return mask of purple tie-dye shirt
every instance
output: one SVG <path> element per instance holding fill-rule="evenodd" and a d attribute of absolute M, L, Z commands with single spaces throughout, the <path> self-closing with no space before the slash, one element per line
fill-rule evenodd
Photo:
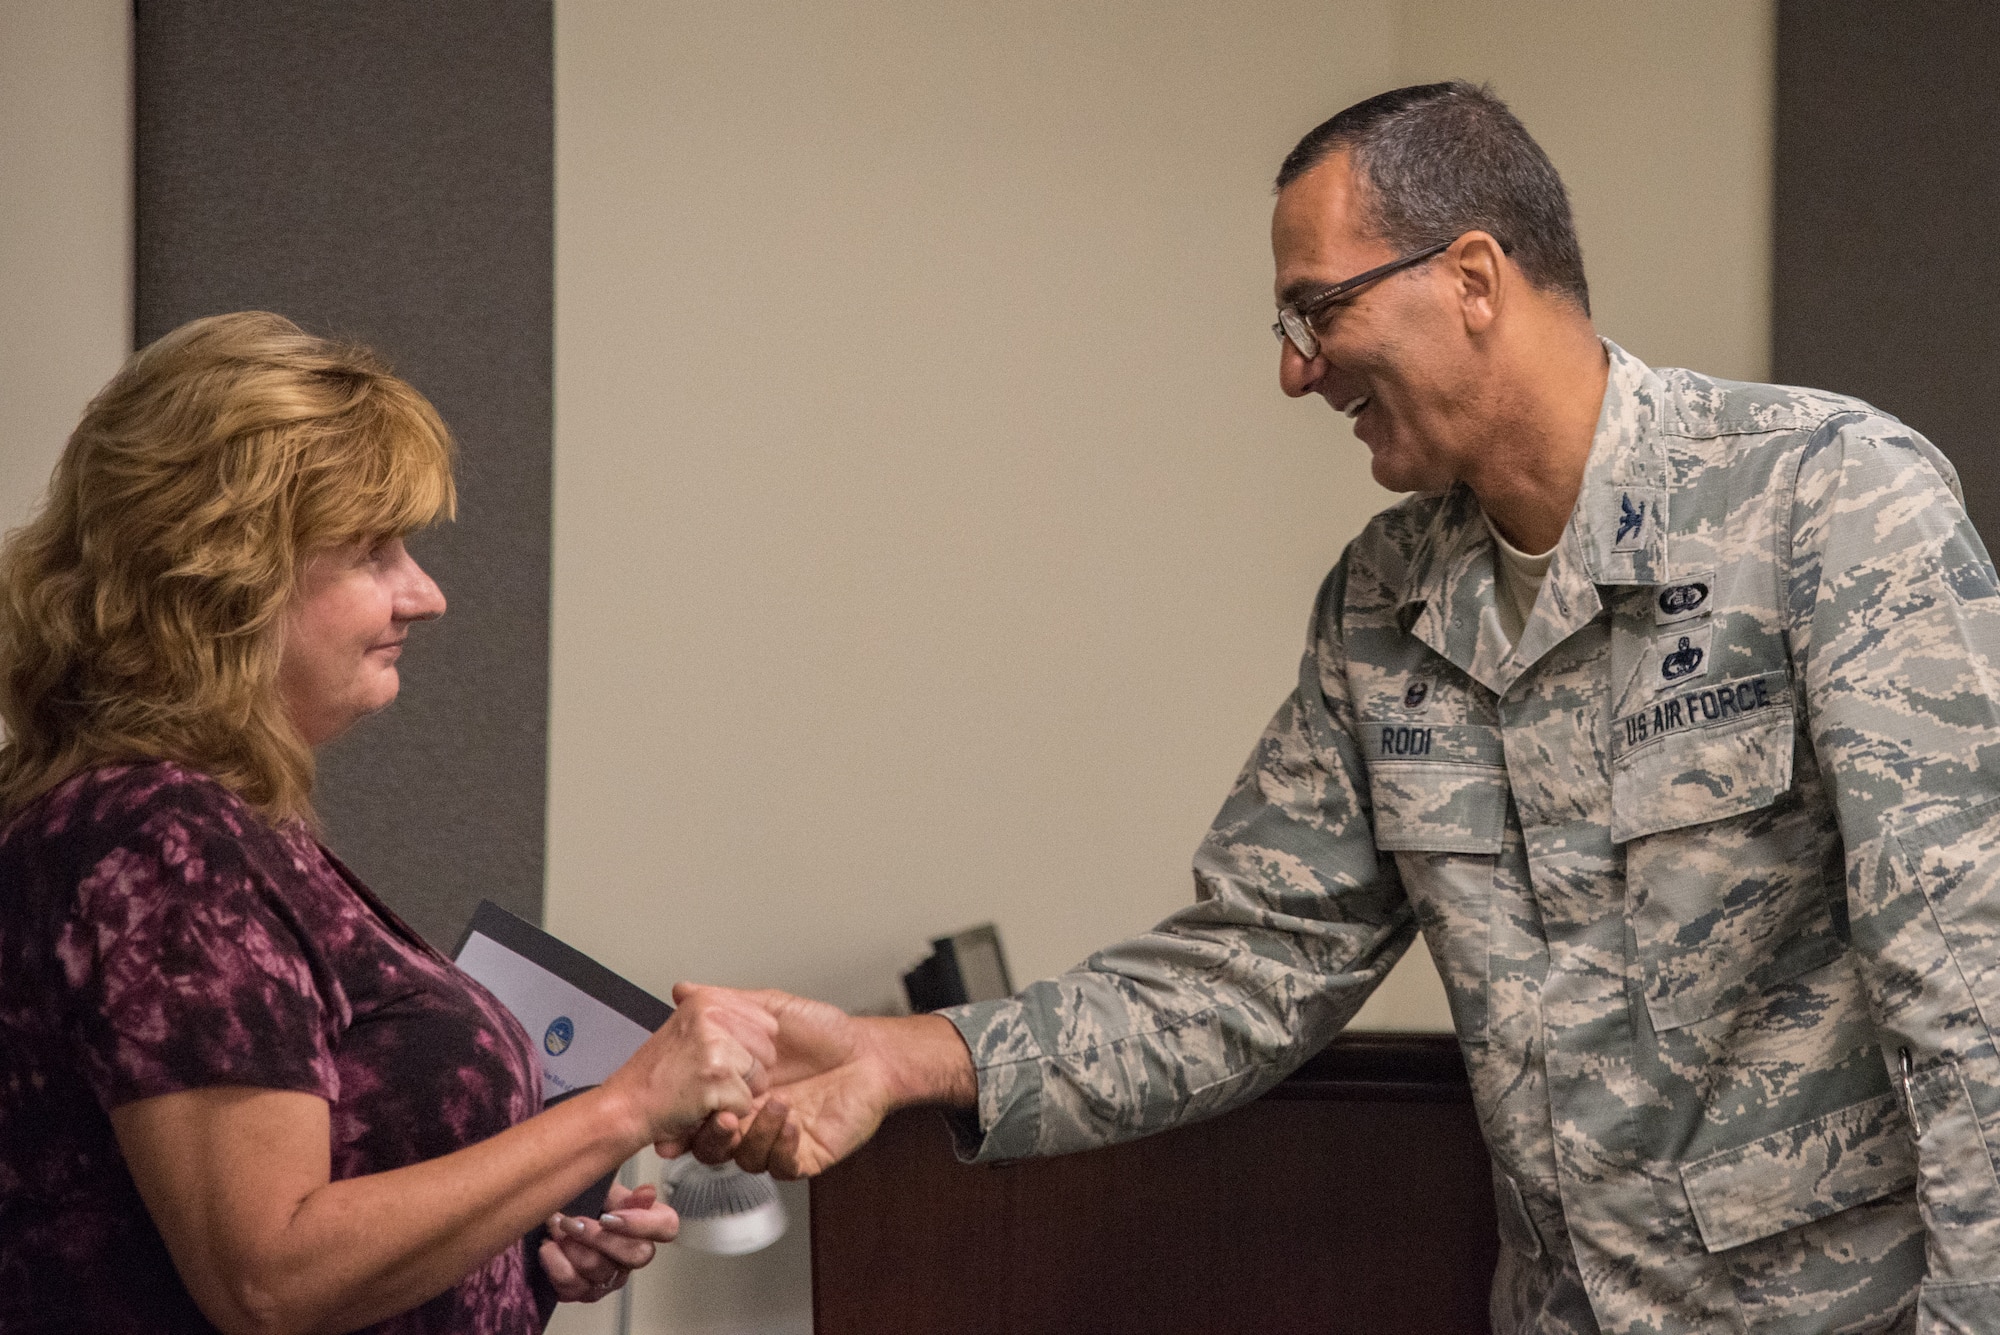
<path fill-rule="evenodd" d="M 540 1081 L 528 1038 L 499 1002 L 422 941 L 302 829 L 276 830 L 215 781 L 172 763 L 106 767 L 77 776 L 28 806 L 0 832 L 0 1332 L 212 1332 L 186 1293 L 116 1146 L 106 1110 L 150 1096 L 210 1086 L 236 1085 L 309 1092 L 331 1105 L 332 1178 L 344 1179 L 436 1158 L 490 1136 L 540 1111 Z M 517 1243 L 435 1299 L 369 1329 L 386 1332 L 536 1333 L 553 1298 L 538 1263 Z"/>

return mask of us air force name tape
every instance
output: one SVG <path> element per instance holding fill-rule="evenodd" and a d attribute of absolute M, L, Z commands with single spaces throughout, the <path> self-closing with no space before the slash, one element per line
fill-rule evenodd
<path fill-rule="evenodd" d="M 1735 718 L 1776 707 L 1790 707 L 1787 673 L 1781 671 L 1686 690 L 1660 699 L 1615 721 L 1612 732 L 1613 756 L 1677 733 L 1717 725 Z"/>

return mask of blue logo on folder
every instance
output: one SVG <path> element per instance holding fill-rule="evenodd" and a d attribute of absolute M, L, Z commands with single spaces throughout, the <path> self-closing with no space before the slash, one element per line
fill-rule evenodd
<path fill-rule="evenodd" d="M 560 1016 L 552 1021 L 544 1035 L 543 1046 L 550 1055 L 561 1055 L 572 1043 L 574 1036 L 574 1025 L 567 1016 Z"/>

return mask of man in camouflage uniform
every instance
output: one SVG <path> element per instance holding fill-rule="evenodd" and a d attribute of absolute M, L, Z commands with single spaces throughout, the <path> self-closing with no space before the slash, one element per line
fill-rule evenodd
<path fill-rule="evenodd" d="M 977 1109 L 979 1160 L 1079 1151 L 1217 1113 L 1257 1096 L 1339 1032 L 1420 929 L 1443 975 L 1494 1164 L 1503 1238 L 1492 1312 L 1497 1332 L 2000 1331 L 2000 1187 L 1988 1143 L 2000 1143 L 2000 782 L 1994 665 L 2000 596 L 1945 459 L 1901 424 L 1850 398 L 1651 369 L 1593 334 L 1566 199 L 1545 157 L 1497 100 L 1465 85 L 1435 85 L 1371 98 L 1313 132 L 1285 164 L 1274 225 L 1287 392 L 1320 395 L 1352 417 L 1384 485 L 1419 493 L 1374 519 L 1321 588 L 1298 681 L 1257 747 L 1195 860 L 1199 900 L 1157 927 L 1013 998 L 905 1020 L 851 1021 L 829 1008 L 769 994 L 791 1049 L 779 1098 L 733 1147 L 744 1166 L 814 1173 L 861 1142 L 892 1106 L 930 1101 Z M 1554 549 L 1526 615 L 1508 616 L 1502 557 Z M 718 1128 L 703 1152 L 727 1153 L 735 1133 Z"/>

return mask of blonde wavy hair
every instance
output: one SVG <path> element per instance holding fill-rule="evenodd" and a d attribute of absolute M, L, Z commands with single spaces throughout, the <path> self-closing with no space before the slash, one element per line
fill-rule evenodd
<path fill-rule="evenodd" d="M 0 812 L 8 815 L 73 774 L 98 764 L 135 759 L 176 760 L 221 782 L 274 821 L 312 820 L 313 753 L 281 705 L 276 685 L 284 620 L 305 562 L 316 551 L 358 540 L 400 536 L 455 513 L 452 437 L 430 403 L 366 348 L 312 336 L 275 313 L 241 312 L 190 321 L 134 355 L 89 405 L 63 451 L 40 511 L 0 547 Z"/>

